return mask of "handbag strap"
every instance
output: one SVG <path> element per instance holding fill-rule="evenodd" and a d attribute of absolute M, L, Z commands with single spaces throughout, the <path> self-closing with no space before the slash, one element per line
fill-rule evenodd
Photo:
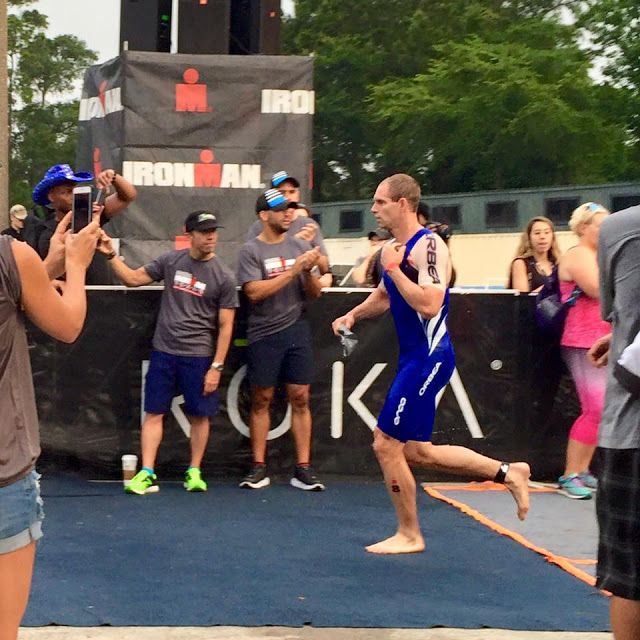
<path fill-rule="evenodd" d="M 576 303 L 578 298 L 583 294 L 583 291 L 576 285 L 571 293 L 567 299 L 562 305 L 568 307 L 573 307 Z"/>

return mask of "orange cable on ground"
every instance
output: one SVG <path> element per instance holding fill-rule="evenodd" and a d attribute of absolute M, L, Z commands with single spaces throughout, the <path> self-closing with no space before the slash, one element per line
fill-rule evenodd
<path fill-rule="evenodd" d="M 447 497 L 432 487 L 426 486 L 422 487 L 428 495 L 453 506 L 476 520 L 500 534 L 509 537 L 529 549 L 543 556 L 547 561 L 556 565 L 591 586 L 595 586 L 596 579 L 589 574 L 573 566 L 567 558 L 557 555 L 550 551 L 534 544 L 519 534 L 504 527 L 485 516 L 476 510 L 461 502 L 452 498 Z M 454 489 L 460 490 L 459 485 Z"/>
<path fill-rule="evenodd" d="M 475 481 L 462 485 L 458 483 L 449 485 L 437 483 L 437 490 L 468 491 L 474 492 L 481 491 L 507 491 L 506 487 L 502 484 L 493 482 L 489 480 L 480 482 Z M 557 493 L 557 489 L 550 487 L 539 486 L 541 487 L 529 487 L 529 493 Z"/>

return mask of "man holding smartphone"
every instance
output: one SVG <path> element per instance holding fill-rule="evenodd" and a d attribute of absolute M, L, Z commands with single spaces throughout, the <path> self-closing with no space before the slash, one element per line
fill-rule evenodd
<path fill-rule="evenodd" d="M 191 244 L 190 248 L 171 251 L 136 269 L 132 269 L 116 256 L 110 238 L 103 230 L 98 250 L 105 255 L 118 279 L 131 288 L 164 280 L 164 288 L 153 341 L 153 348 L 145 384 L 145 415 L 141 433 L 142 467 L 124 490 L 128 493 L 141 495 L 158 491 L 157 478 L 154 469 L 157 452 L 162 439 L 164 415 L 169 412 L 175 395 L 182 394 L 185 399 L 185 408 L 191 427 L 191 460 L 185 475 L 184 485 L 188 492 L 207 491 L 207 484 L 202 478 L 200 468 L 209 437 L 210 419 L 218 410 L 217 391 L 232 336 L 235 309 L 238 305 L 234 274 L 215 254 L 219 225 L 216 214 L 202 210 L 190 213 L 185 220 L 185 230 Z"/>
<path fill-rule="evenodd" d="M 59 221 L 73 208 L 74 188 L 80 185 L 87 185 L 94 180 L 93 174 L 86 172 L 74 172 L 68 164 L 59 164 L 49 168 L 40 182 L 34 188 L 32 198 L 35 203 L 53 210 L 53 216 L 42 223 L 32 245 L 43 260 L 48 253 L 51 238 Z M 112 169 L 106 169 L 95 176 L 95 185 L 105 195 L 99 223 L 104 226 L 110 219 L 119 214 L 136 198 L 137 193 L 135 187 Z M 101 272 L 101 265 L 95 257 L 87 272 L 87 284 L 105 284 L 105 274 Z M 107 195 L 107 191 L 112 189 L 113 193 Z"/>

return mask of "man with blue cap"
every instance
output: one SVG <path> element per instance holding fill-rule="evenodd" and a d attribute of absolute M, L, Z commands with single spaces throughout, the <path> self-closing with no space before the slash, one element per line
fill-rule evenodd
<path fill-rule="evenodd" d="M 86 172 L 74 172 L 68 164 L 58 164 L 49 168 L 42 179 L 33 190 L 32 198 L 35 203 L 54 210 L 54 215 L 51 219 L 44 222 L 34 241 L 34 247 L 43 260 L 47 255 L 51 238 L 58 223 L 66 214 L 72 210 L 73 202 L 73 189 L 80 184 L 92 182 L 94 178 L 93 174 Z M 98 174 L 95 179 L 96 187 L 108 193 L 113 187 L 114 192 L 106 196 L 100 222 L 102 226 L 113 217 L 119 214 L 136 198 L 136 188 L 113 169 L 106 169 Z M 98 284 L 92 276 L 87 274 L 87 284 Z"/>
<path fill-rule="evenodd" d="M 320 297 L 322 284 L 314 269 L 321 257 L 319 248 L 288 233 L 298 204 L 287 199 L 277 189 L 269 189 L 259 196 L 256 203 L 256 213 L 263 229 L 260 233 L 241 247 L 238 257 L 238 283 L 249 302 L 247 322 L 247 373 L 251 389 L 250 429 L 252 454 L 252 467 L 240 484 L 242 488 L 261 489 L 271 484 L 267 469 L 267 440 L 271 422 L 270 409 L 278 383 L 284 383 L 288 400 L 291 406 L 291 427 L 296 448 L 296 466 L 289 484 L 304 491 L 321 491 L 325 488 L 311 466 L 311 445 L 312 419 L 309 403 L 310 386 L 314 371 L 311 329 L 305 313 L 306 300 Z"/>
<path fill-rule="evenodd" d="M 328 258 L 328 254 L 320 228 L 317 222 L 312 219 L 307 205 L 301 203 L 300 183 L 295 177 L 291 176 L 285 171 L 278 171 L 272 176 L 270 181 L 272 189 L 277 190 L 290 202 L 297 204 L 288 233 L 296 238 L 309 242 L 312 246 L 320 249 L 321 256 L 318 262 L 318 267 L 322 275 L 320 282 L 323 287 L 330 287 L 333 281 Z M 256 220 L 250 227 L 246 237 L 247 242 L 258 236 L 262 231 L 262 224 L 260 220 Z"/>

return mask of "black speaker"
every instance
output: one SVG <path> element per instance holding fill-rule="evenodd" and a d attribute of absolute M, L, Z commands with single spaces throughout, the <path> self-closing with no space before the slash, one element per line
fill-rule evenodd
<path fill-rule="evenodd" d="M 281 53 L 281 19 L 280 0 L 261 0 L 260 25 L 259 53 L 267 55 L 277 55 Z"/>
<path fill-rule="evenodd" d="M 120 35 L 120 52 L 124 49 L 143 51 L 169 52 L 171 47 L 172 0 L 121 0 Z"/>
<path fill-rule="evenodd" d="M 229 54 L 230 0 L 180 0 L 179 4 L 178 25 L 178 52 L 196 54 Z"/>
<path fill-rule="evenodd" d="M 230 48 L 228 53 L 235 54 L 258 54 L 275 55 L 280 53 L 280 27 L 281 21 L 280 0 L 231 0 Z"/>

